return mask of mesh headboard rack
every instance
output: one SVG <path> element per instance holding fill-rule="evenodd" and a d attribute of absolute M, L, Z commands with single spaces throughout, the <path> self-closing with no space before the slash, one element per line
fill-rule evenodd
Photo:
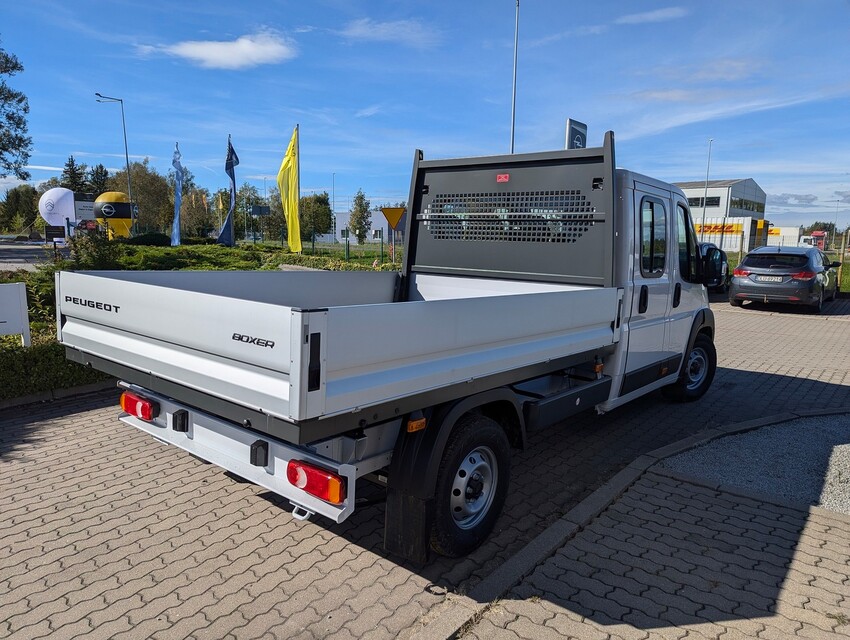
<path fill-rule="evenodd" d="M 408 241 L 403 268 L 403 274 L 426 273 L 541 281 L 612 287 L 613 273 L 615 170 L 613 132 L 605 133 L 603 147 L 524 154 L 425 161 L 420 150 L 415 153 L 405 237 Z"/>

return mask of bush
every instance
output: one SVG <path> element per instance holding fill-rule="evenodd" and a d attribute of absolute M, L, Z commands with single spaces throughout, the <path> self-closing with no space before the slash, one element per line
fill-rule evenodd
<path fill-rule="evenodd" d="M 0 338 L 0 400 L 23 397 L 40 392 L 83 385 L 109 379 L 108 375 L 66 360 L 64 347 L 57 343 L 52 332 L 41 330 L 33 333 L 31 347 L 25 348 L 20 345 L 20 338 L 16 336 L 7 336 Z"/>
<path fill-rule="evenodd" d="M 157 232 L 150 232 L 127 238 L 120 238 L 116 241 L 124 244 L 134 246 L 155 246 L 164 247 L 171 246 L 171 237 L 165 234 Z"/>
<path fill-rule="evenodd" d="M 181 237 L 181 244 L 186 245 L 213 245 L 217 244 L 217 240 L 215 238 L 205 237 Z"/>

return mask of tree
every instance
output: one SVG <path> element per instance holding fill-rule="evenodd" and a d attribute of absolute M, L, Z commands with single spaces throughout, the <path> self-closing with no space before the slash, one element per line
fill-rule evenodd
<path fill-rule="evenodd" d="M 38 184 L 36 188 L 38 193 L 39 197 L 47 191 L 53 188 L 61 187 L 61 185 L 58 177 L 53 176 Z"/>
<path fill-rule="evenodd" d="M 0 48 L 0 177 L 4 178 L 11 174 L 21 180 L 30 180 L 30 173 L 23 168 L 28 163 L 32 146 L 32 138 L 26 135 L 28 130 L 26 117 L 29 112 L 28 100 L 22 92 L 16 91 L 7 85 L 4 76 L 12 76 L 24 69 L 17 57 Z"/>
<path fill-rule="evenodd" d="M 265 227 L 266 238 L 270 240 L 283 242 L 287 235 L 287 227 L 284 214 L 280 193 L 276 186 L 271 186 L 269 190 L 269 200 L 270 214 L 265 221 Z"/>
<path fill-rule="evenodd" d="M 0 228 L 18 233 L 23 231 L 35 222 L 38 216 L 37 201 L 38 194 L 30 184 L 23 184 L 6 191 L 0 210 Z"/>
<path fill-rule="evenodd" d="M 145 158 L 142 162 L 133 162 L 130 166 L 130 171 L 134 200 L 138 207 L 137 226 L 137 232 L 157 231 L 162 232 L 169 231 L 173 218 L 173 206 L 172 191 L 165 176 L 158 173 L 155 168 L 150 166 L 149 159 Z M 109 191 L 125 192 L 127 183 L 126 170 L 121 170 L 107 179 L 107 186 Z"/>
<path fill-rule="evenodd" d="M 324 192 L 301 197 L 299 205 L 299 223 L 302 240 L 309 240 L 313 238 L 314 234 L 319 235 L 330 232 L 333 225 L 329 194 Z"/>
<path fill-rule="evenodd" d="M 246 182 L 237 189 L 236 196 L 236 205 L 234 211 L 234 228 L 235 238 L 247 238 L 246 229 L 247 223 L 247 231 L 258 231 L 259 227 L 253 220 L 251 216 L 251 206 L 255 204 L 260 204 L 263 202 L 257 187 Z M 229 207 L 229 198 L 227 201 Z"/>
<path fill-rule="evenodd" d="M 108 190 L 107 184 L 108 184 L 109 175 L 108 171 L 103 164 L 98 164 L 90 169 L 88 175 L 88 182 L 92 193 L 97 197 Z"/>
<path fill-rule="evenodd" d="M 90 186 L 86 178 L 87 168 L 86 164 L 78 164 L 73 155 L 70 155 L 64 166 L 60 179 L 60 186 L 69 189 L 74 192 L 88 192 Z"/>
<path fill-rule="evenodd" d="M 371 219 L 370 202 L 366 199 L 362 189 L 359 189 L 353 200 L 348 227 L 351 233 L 355 235 L 359 244 L 363 244 L 371 227 Z"/>

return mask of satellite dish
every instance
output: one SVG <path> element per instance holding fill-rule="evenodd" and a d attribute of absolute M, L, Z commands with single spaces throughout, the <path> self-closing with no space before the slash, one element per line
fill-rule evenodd
<path fill-rule="evenodd" d="M 74 194 L 70 189 L 58 187 L 47 190 L 40 198 L 38 205 L 39 213 L 48 225 L 65 227 L 66 219 L 75 220 Z"/>

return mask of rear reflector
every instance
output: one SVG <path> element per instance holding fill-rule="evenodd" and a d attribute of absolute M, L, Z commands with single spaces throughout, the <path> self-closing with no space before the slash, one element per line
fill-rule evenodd
<path fill-rule="evenodd" d="M 156 402 L 149 400 L 129 391 L 124 391 L 120 398 L 120 405 L 123 411 L 133 416 L 146 421 L 151 421 L 159 414 L 159 406 Z"/>
<path fill-rule="evenodd" d="M 805 281 L 814 279 L 816 276 L 815 272 L 803 271 L 804 272 L 799 272 L 792 275 L 792 279 L 797 280 Z"/>
<path fill-rule="evenodd" d="M 287 479 L 291 484 L 320 499 L 333 504 L 341 504 L 346 499 L 346 486 L 343 478 L 332 472 L 298 460 L 290 460 L 287 466 Z"/>

